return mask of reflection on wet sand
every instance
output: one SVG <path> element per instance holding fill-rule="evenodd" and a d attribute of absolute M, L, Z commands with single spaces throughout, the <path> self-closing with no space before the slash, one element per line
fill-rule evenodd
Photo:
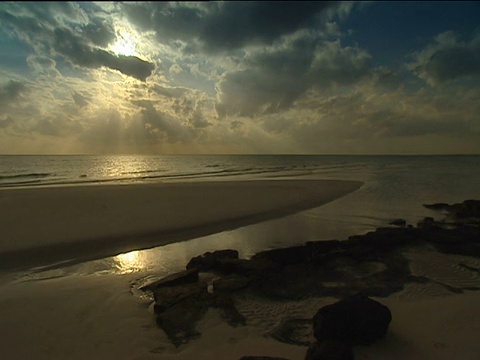
<path fill-rule="evenodd" d="M 142 260 L 142 255 L 140 251 L 131 251 L 131 252 L 120 254 L 114 257 L 113 256 L 113 261 L 115 269 L 121 274 L 127 274 L 137 272 L 143 270 L 145 267 L 144 263 Z"/>

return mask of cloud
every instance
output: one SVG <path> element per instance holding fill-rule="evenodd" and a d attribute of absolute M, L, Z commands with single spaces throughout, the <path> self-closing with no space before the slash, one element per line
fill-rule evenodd
<path fill-rule="evenodd" d="M 264 113 L 273 113 L 285 110 L 291 107 L 293 103 L 309 89 L 314 88 L 326 90 L 333 87 L 353 85 L 369 74 L 370 68 L 370 56 L 366 51 L 352 47 L 343 47 L 339 41 L 328 41 L 320 40 L 306 31 L 262 52 L 254 54 L 246 60 L 247 65 L 246 69 L 226 73 L 218 85 L 219 101 L 217 105 L 217 111 L 220 117 L 237 114 L 241 116 L 252 116 Z"/>
<path fill-rule="evenodd" d="M 22 83 L 14 80 L 7 81 L 7 83 L 0 87 L 0 106 L 8 105 L 19 97 L 26 90 L 26 86 Z"/>
<path fill-rule="evenodd" d="M 292 139 L 298 148 L 308 152 L 342 152 L 349 151 L 372 152 L 390 152 L 390 150 L 400 152 L 447 152 L 453 149 L 452 144 L 458 144 L 463 141 L 472 148 L 479 147 L 473 143 L 480 141 L 480 119 L 478 115 L 480 107 L 475 100 L 480 94 L 478 90 L 452 89 L 422 89 L 413 93 L 401 88 L 386 92 L 366 82 L 346 93 L 325 97 L 316 92 L 312 92 L 297 102 L 296 107 L 282 116 L 280 125 L 270 129 L 271 123 L 264 123 L 262 128 L 275 134 L 286 118 L 290 120 L 288 131 L 281 134 L 286 138 Z M 430 144 L 428 140 L 433 138 L 438 139 Z"/>
<path fill-rule="evenodd" d="M 5 129 L 13 125 L 14 125 L 15 121 L 10 117 L 7 117 L 3 119 L 0 119 L 0 129 Z"/>
<path fill-rule="evenodd" d="M 106 67 L 143 81 L 151 75 L 155 67 L 153 63 L 141 59 L 135 56 L 115 55 L 107 50 L 101 49 L 116 39 L 112 23 L 102 18 L 94 17 L 89 18 L 76 4 L 64 3 L 49 3 L 45 9 L 41 5 L 31 3 L 24 7 L 12 6 L 6 10 L 0 11 L 0 18 L 16 36 L 32 47 L 36 52 L 38 56 L 52 57 L 57 53 L 75 65 L 88 68 L 94 68 Z M 70 26 L 73 21 L 77 22 L 79 26 Z"/>
<path fill-rule="evenodd" d="M 162 86 L 158 84 L 152 85 L 149 89 L 160 95 L 170 98 L 179 98 L 183 95 L 188 91 L 188 89 L 179 87 L 168 87 Z"/>
<path fill-rule="evenodd" d="M 110 22 L 105 19 L 94 18 L 90 23 L 86 25 L 83 32 L 86 38 L 88 38 L 93 44 L 104 48 L 113 42 L 116 38 L 115 31 L 113 26 Z"/>
<path fill-rule="evenodd" d="M 415 61 L 409 65 L 412 72 L 420 78 L 426 80 L 429 84 L 434 85 L 441 84 L 450 81 L 480 75 L 480 32 L 470 42 L 460 41 L 454 32 L 449 31 L 438 35 L 435 39 L 435 43 L 431 44 L 421 51 L 414 55 Z"/>
<path fill-rule="evenodd" d="M 72 95 L 72 97 L 77 107 L 84 107 L 88 105 L 90 101 L 89 98 L 86 97 L 79 93 L 75 91 L 74 91 Z"/>
<path fill-rule="evenodd" d="M 154 64 L 143 60 L 135 56 L 130 56 L 120 55 L 116 56 L 111 53 L 101 49 L 91 47 L 74 34 L 69 28 L 57 28 L 54 32 L 54 41 L 53 46 L 55 50 L 76 65 L 91 68 L 99 68 L 103 66 L 118 71 L 142 81 L 145 81 L 148 76 L 150 76 L 154 69 Z"/>
<path fill-rule="evenodd" d="M 131 21 L 144 31 L 151 30 L 155 31 L 159 42 L 166 43 L 182 40 L 193 46 L 192 39 L 201 45 L 201 49 L 211 52 L 235 50 L 250 44 L 270 44 L 282 36 L 313 25 L 318 15 L 327 9 L 333 6 L 333 2 L 291 2 L 229 2 L 201 4 L 187 3 L 123 3 L 123 10 Z"/>

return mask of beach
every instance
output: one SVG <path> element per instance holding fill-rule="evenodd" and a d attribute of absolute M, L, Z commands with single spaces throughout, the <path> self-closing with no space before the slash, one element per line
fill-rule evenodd
<path fill-rule="evenodd" d="M 156 325 L 152 309 L 152 298 L 138 291 L 139 284 L 183 269 L 190 258 L 204 252 L 231 247 L 232 243 L 219 241 L 238 232 L 256 232 L 264 226 L 275 227 L 289 218 L 343 199 L 346 203 L 362 186 L 361 182 L 351 181 L 283 179 L 285 180 L 223 181 L 130 185 L 114 185 L 9 189 L 1 191 L 3 239 L 10 237 L 13 241 L 2 241 L 2 290 L 0 294 L 0 343 L 8 359 L 207 359 L 237 359 L 246 355 L 274 356 L 294 360 L 305 358 L 306 347 L 279 342 L 269 335 L 283 317 L 312 317 L 320 307 L 337 301 L 331 296 L 298 301 L 276 301 L 261 299 L 238 299 L 238 308 L 247 318 L 246 325 L 233 327 L 225 323 L 215 309 L 210 309 L 197 326 L 202 336 L 176 348 Z M 476 340 L 480 334 L 479 292 L 474 290 L 456 294 L 446 292 L 442 287 L 409 285 L 401 291 L 386 297 L 373 297 L 390 308 L 393 318 L 386 338 L 368 347 L 355 347 L 356 359 L 477 359 L 480 349 Z M 474 287 L 480 285 L 478 273 L 455 270 L 460 262 L 475 268 L 480 268 L 478 259 L 451 255 L 440 256 L 426 248 L 424 253 L 411 254 L 412 271 L 434 278 L 443 283 Z M 155 266 L 141 267 L 141 253 L 160 258 Z M 103 257 L 116 260 L 103 261 Z"/>
<path fill-rule="evenodd" d="M 0 258 L 3 266 L 18 266 L 23 262 L 36 265 L 72 260 L 88 260 L 116 255 L 120 253 L 162 245 L 181 240 L 194 238 L 284 216 L 324 204 L 359 188 L 362 183 L 353 181 L 277 180 L 223 182 L 219 181 L 203 182 L 124 185 L 52 187 L 29 189 L 12 189 L 0 191 L 0 204 L 2 211 L 0 218 L 3 240 L 0 246 Z"/>

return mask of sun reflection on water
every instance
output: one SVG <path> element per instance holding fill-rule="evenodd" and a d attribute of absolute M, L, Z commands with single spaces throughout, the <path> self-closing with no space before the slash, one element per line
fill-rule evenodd
<path fill-rule="evenodd" d="M 131 251 L 131 252 L 120 254 L 114 257 L 115 266 L 119 273 L 124 274 L 128 274 L 136 272 L 143 270 L 146 266 L 140 251 Z"/>

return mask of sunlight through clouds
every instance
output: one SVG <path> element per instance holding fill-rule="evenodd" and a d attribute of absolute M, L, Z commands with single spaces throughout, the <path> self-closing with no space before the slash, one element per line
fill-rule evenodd
<path fill-rule="evenodd" d="M 205 153 L 347 153 L 353 150 L 365 153 L 391 153 L 393 143 L 398 144 L 394 152 L 402 152 L 402 143 L 409 142 L 408 150 L 443 154 L 446 144 L 465 144 L 465 148 L 480 150 L 479 88 L 480 72 L 476 59 L 479 53 L 477 25 L 480 8 L 476 3 L 367 3 L 239 2 L 190 3 L 114 2 L 44 3 L 1 2 L 0 10 L 0 153 L 70 152 L 75 153 L 190 153 L 198 151 Z M 430 12 L 439 22 L 428 22 L 418 15 L 420 10 Z"/>

